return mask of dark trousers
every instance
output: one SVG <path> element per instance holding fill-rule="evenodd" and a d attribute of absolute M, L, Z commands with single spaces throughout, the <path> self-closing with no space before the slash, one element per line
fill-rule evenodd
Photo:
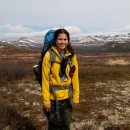
<path fill-rule="evenodd" d="M 64 120 L 64 124 L 62 128 L 56 128 L 52 125 L 51 125 L 50 121 L 52 117 L 53 118 L 55 114 L 56 110 L 56 101 L 55 100 L 51 100 L 51 113 L 44 111 L 44 112 L 48 119 L 48 130 L 70 130 L 70 124 L 72 116 L 73 111 L 72 106 L 73 105 L 70 105 L 69 99 L 64 99 L 66 100 L 58 100 L 58 113 L 60 113 L 60 115 Z"/>

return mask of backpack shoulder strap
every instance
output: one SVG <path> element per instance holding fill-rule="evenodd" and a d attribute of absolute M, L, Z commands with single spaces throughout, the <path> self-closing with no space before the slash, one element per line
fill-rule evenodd
<path fill-rule="evenodd" d="M 50 54 L 50 58 L 51 66 L 52 67 L 54 63 L 56 63 L 60 64 L 61 63 L 55 60 L 56 58 L 56 54 L 51 47 L 49 50 L 48 50 Z"/>
<path fill-rule="evenodd" d="M 51 49 L 49 50 L 50 54 L 50 60 L 53 64 L 54 60 L 55 62 L 56 56 L 55 52 Z"/>

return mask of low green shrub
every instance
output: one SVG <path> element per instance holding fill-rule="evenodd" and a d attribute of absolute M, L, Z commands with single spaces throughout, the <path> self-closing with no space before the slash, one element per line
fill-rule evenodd
<path fill-rule="evenodd" d="M 128 66 L 85 66 L 87 67 L 83 66 L 85 67 L 79 67 L 79 77 L 81 82 L 88 83 L 93 83 L 101 81 L 103 82 L 104 80 L 104 82 L 108 80 L 114 80 L 118 81 L 121 80 L 119 81 L 125 80 L 129 80 L 130 78 L 130 70 L 129 72 L 130 67 Z"/>
<path fill-rule="evenodd" d="M 0 79 L 0 86 L 3 85 L 7 84 L 8 82 L 12 82 L 20 80 L 28 76 L 32 76 L 33 73 L 31 69 L 33 69 L 30 67 L 32 67 L 31 65 L 26 63 L 27 62 L 19 62 L 21 61 L 16 62 L 12 62 L 8 60 L 6 61 L 3 60 L 0 65 L 0 77 L 3 77 L 1 78 Z"/>

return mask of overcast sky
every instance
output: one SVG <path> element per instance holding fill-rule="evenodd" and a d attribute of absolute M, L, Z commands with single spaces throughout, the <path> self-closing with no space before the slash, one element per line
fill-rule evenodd
<path fill-rule="evenodd" d="M 103 35 L 112 34 L 125 34 L 130 33 L 130 0 L 0 0 L 0 40 L 17 40 L 21 37 L 28 37 L 39 41 L 43 41 L 45 33 L 50 29 L 64 28 L 68 30 L 71 36 L 71 38 L 81 37 L 85 37 L 88 35 L 98 35 L 105 34 Z"/>

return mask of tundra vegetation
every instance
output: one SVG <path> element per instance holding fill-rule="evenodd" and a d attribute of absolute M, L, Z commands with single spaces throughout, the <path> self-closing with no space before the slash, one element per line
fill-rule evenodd
<path fill-rule="evenodd" d="M 86 52 L 82 53 L 76 51 L 79 64 L 79 69 L 80 91 L 80 102 L 79 107 L 75 109 L 71 124 L 71 129 L 74 130 L 130 130 L 130 53 L 124 53 L 118 52 L 119 53 L 92 52 Z M 39 62 L 38 61 L 40 56 L 40 51 L 36 50 L 20 48 L 8 47 L 0 48 L 0 97 L 0 130 L 47 130 L 47 120 L 42 110 L 42 101 L 41 88 L 36 80 L 32 70 L 32 66 Z"/>

